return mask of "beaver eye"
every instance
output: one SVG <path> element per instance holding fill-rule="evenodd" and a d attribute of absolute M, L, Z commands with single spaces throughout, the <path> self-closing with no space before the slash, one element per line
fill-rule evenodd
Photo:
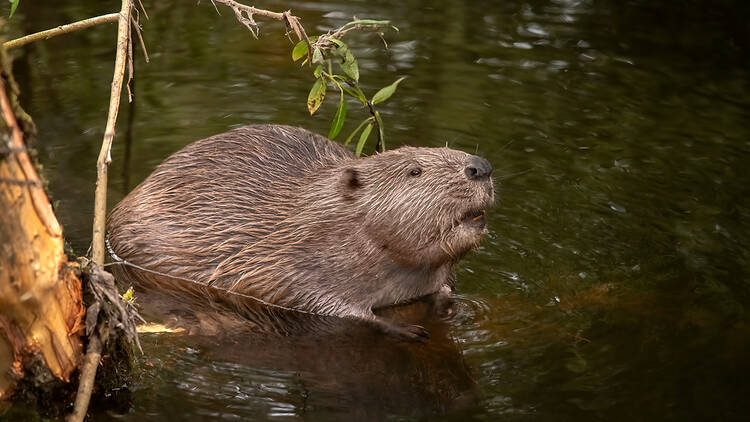
<path fill-rule="evenodd" d="M 419 168 L 414 168 L 410 170 L 410 175 L 413 176 L 419 176 L 422 172 L 423 171 Z"/>

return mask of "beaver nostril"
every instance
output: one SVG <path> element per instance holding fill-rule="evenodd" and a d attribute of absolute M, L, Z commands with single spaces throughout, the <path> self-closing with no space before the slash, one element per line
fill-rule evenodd
<path fill-rule="evenodd" d="M 469 157 L 467 166 L 464 171 L 467 178 L 471 180 L 475 180 L 487 177 L 491 174 L 492 170 L 492 166 L 486 159 L 473 155 Z"/>

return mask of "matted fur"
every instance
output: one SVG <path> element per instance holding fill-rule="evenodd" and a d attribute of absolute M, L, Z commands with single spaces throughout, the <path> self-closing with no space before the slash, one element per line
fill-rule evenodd
<path fill-rule="evenodd" d="M 494 201 L 493 185 L 490 176 L 474 179 L 466 176 L 466 168 L 475 157 L 449 148 L 422 148 L 404 147 L 365 158 L 355 158 L 351 152 L 323 137 L 296 127 L 269 125 L 243 127 L 193 143 L 166 159 L 153 173 L 114 208 L 109 218 L 109 240 L 118 257 L 170 277 L 119 265 L 114 266 L 118 278 L 132 280 L 144 286 L 183 292 L 196 288 L 184 279 L 192 280 L 209 290 L 211 286 L 256 297 L 266 302 L 323 315 L 344 316 L 373 319 L 372 309 L 403 302 L 439 291 L 443 285 L 452 283 L 454 264 L 479 242 L 486 229 L 481 218 L 470 218 L 484 212 Z M 228 298 L 233 305 L 241 308 L 240 299 Z"/>

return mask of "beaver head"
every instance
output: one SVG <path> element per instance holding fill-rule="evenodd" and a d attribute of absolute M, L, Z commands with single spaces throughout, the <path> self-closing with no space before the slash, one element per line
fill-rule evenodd
<path fill-rule="evenodd" d="M 494 194 L 491 164 L 483 158 L 448 148 L 425 148 L 404 147 L 358 160 L 341 170 L 339 188 L 349 206 L 360 219 L 370 239 L 390 255 L 396 261 L 409 266 L 434 267 L 456 261 L 478 244 L 482 236 L 487 232 L 485 212 L 494 202 Z"/>

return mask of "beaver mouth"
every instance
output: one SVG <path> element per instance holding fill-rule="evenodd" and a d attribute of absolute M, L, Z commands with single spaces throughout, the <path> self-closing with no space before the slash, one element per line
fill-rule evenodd
<path fill-rule="evenodd" d="M 475 208 L 477 209 L 471 209 L 462 214 L 460 218 L 454 222 L 454 227 L 461 226 L 472 228 L 480 230 L 485 228 L 487 223 L 486 220 L 486 213 L 485 209 Z"/>

